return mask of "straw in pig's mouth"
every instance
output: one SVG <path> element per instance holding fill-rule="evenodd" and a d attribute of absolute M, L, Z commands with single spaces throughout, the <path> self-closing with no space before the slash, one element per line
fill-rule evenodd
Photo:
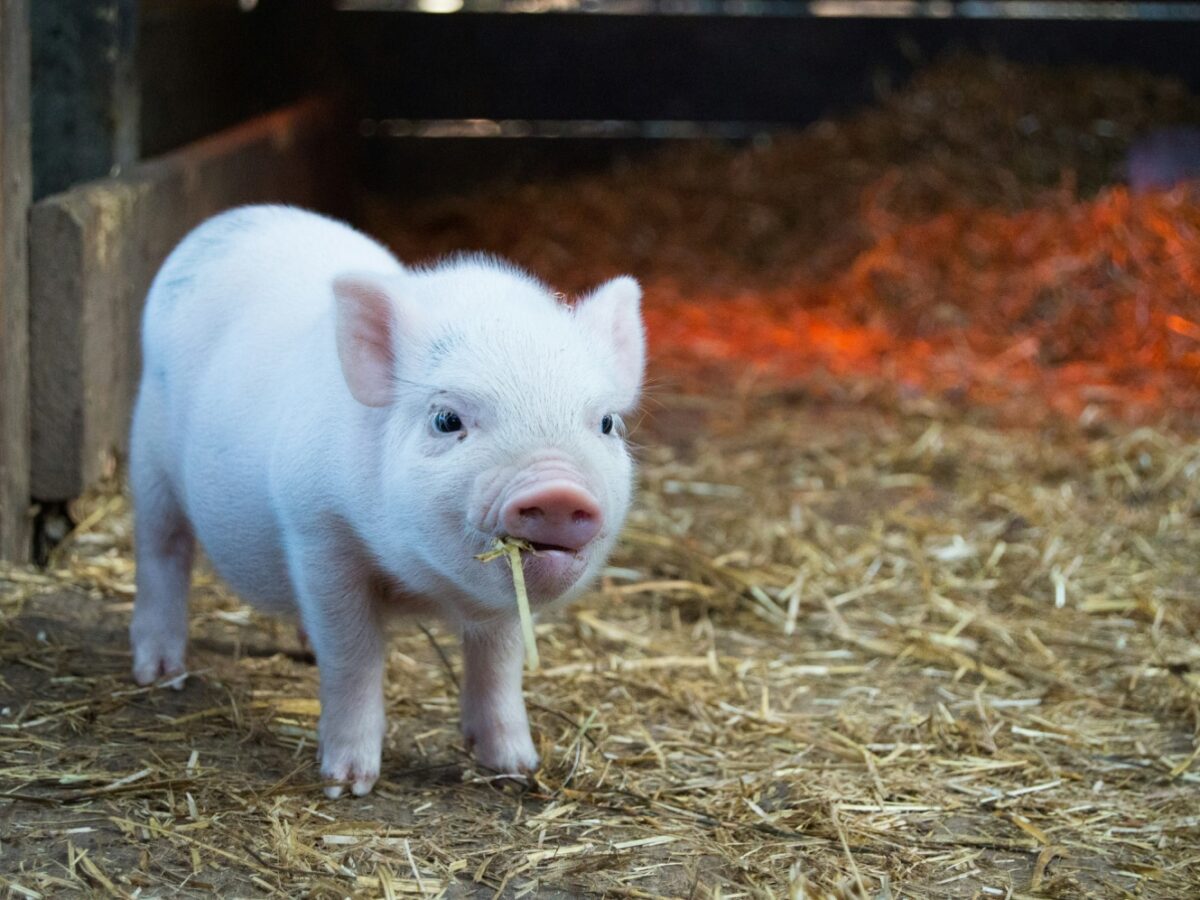
<path fill-rule="evenodd" d="M 532 545 L 521 540 L 505 537 L 496 540 L 491 550 L 477 556 L 482 561 L 487 562 L 502 556 L 507 557 L 510 567 L 526 652 L 526 665 L 532 670 L 538 669 L 540 664 L 536 644 L 536 639 L 532 615 L 523 571 L 522 554 L 528 552 Z"/>

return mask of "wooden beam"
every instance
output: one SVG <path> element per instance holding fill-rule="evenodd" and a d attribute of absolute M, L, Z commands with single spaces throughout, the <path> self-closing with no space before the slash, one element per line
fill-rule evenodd
<path fill-rule="evenodd" d="M 315 98 L 269 114 L 154 160 L 138 164 L 119 177 L 92 182 L 38 202 L 32 212 L 31 304 L 33 496 L 46 501 L 67 500 L 112 471 L 127 447 L 129 419 L 139 371 L 139 321 L 142 304 L 154 274 L 174 245 L 195 225 L 227 207 L 256 202 L 283 202 L 336 213 L 349 194 L 344 188 L 347 167 L 337 159 L 339 124 L 330 103 Z"/>
<path fill-rule="evenodd" d="M 0 559 L 25 561 L 30 552 L 30 431 L 28 315 L 28 219 L 31 190 L 30 125 L 30 49 L 29 0 L 0 0 L 0 231 L 0 402 Z"/>

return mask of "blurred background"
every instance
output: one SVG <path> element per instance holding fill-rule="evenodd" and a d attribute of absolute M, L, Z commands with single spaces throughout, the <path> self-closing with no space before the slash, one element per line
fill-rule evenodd
<path fill-rule="evenodd" d="M 567 292 L 619 271 L 632 271 L 648 286 L 648 313 L 664 375 L 677 382 L 695 368 L 740 359 L 759 375 L 826 393 L 893 390 L 1018 404 L 1034 389 L 1044 405 L 1091 417 L 1195 410 L 1199 342 L 1193 203 L 1165 196 L 1200 171 L 1200 2 L 980 2 L 941 0 L 332 0 L 75 0 L 30 4 L 32 177 L 30 320 L 31 496 L 61 502 L 113 469 L 121 454 L 137 364 L 136 317 L 149 278 L 171 245 L 202 217 L 235 203 L 278 200 L 313 206 L 359 223 L 413 262 L 457 249 L 487 249 L 513 257 Z"/>
<path fill-rule="evenodd" d="M 938 0 L 75 0 L 28 5 L 27 103 L 8 118 L 29 121 L 29 161 L 8 210 L 31 203 L 27 326 L 29 390 L 7 408 L 29 407 L 28 459 L 10 465 L 7 492 L 58 505 L 117 471 L 137 372 L 137 315 L 151 276 L 172 245 L 205 216 L 239 202 L 295 202 L 351 220 L 416 262 L 461 249 L 487 249 L 513 258 L 568 293 L 625 270 L 643 280 L 659 378 L 672 385 L 737 372 L 822 397 L 933 396 L 1024 418 L 1035 409 L 1091 420 L 1193 416 L 1200 382 L 1200 309 L 1193 180 L 1200 170 L 1200 2 L 982 2 Z"/>

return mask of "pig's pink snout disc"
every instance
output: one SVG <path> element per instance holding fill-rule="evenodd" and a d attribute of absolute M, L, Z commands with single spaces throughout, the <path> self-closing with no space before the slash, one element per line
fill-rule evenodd
<path fill-rule="evenodd" d="M 581 487 L 566 482 L 535 487 L 507 500 L 501 512 L 501 523 L 510 536 L 528 541 L 538 549 L 577 551 L 587 545 L 599 533 L 602 523 L 602 515 L 598 502 L 590 493 Z"/>

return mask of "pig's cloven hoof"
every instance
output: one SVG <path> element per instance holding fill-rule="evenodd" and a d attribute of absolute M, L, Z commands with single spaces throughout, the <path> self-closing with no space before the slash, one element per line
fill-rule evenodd
<path fill-rule="evenodd" d="M 338 799 L 348 785 L 353 796 L 360 797 L 369 793 L 379 777 L 381 761 L 381 748 L 377 744 L 374 750 L 346 745 L 324 748 L 321 753 L 321 775 L 324 781 L 335 783 L 325 785 L 324 792 L 329 799 Z"/>
<path fill-rule="evenodd" d="M 509 731 L 500 729 L 477 734 L 468 732 L 464 736 L 468 747 L 472 750 L 474 757 L 479 764 L 500 774 L 522 774 L 535 772 L 540 765 L 540 759 L 527 729 Z"/>
<path fill-rule="evenodd" d="M 176 678 L 166 684 L 177 690 L 182 689 L 185 679 L 176 677 L 185 674 L 185 641 L 170 638 L 160 634 L 138 635 L 132 638 L 133 661 L 133 676 L 136 683 L 144 687 L 154 683 L 160 678 Z"/>

